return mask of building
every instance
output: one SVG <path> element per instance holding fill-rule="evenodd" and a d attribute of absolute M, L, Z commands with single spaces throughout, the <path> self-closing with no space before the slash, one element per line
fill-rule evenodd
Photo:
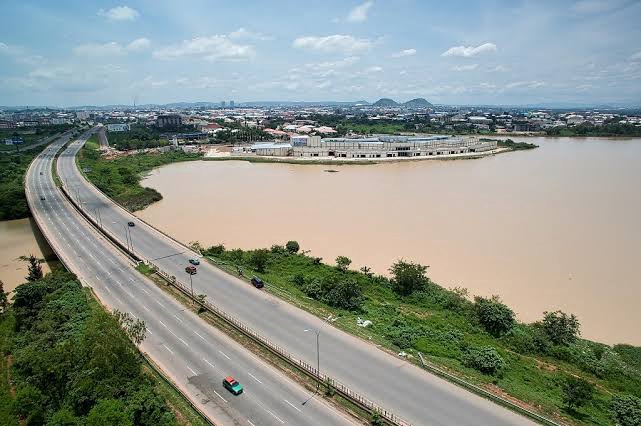
<path fill-rule="evenodd" d="M 221 101 L 221 108 L 224 109 L 226 108 L 226 101 Z"/>
<path fill-rule="evenodd" d="M 156 119 L 156 127 L 161 128 L 176 128 L 182 126 L 182 117 L 177 114 L 168 114 L 166 115 L 159 115 Z"/>
<path fill-rule="evenodd" d="M 233 108 L 235 107 L 235 103 L 234 100 L 230 100 L 229 103 L 230 108 L 234 109 Z"/>
<path fill-rule="evenodd" d="M 6 120 L 0 120 L 0 129 L 11 129 L 16 128 L 16 123 L 12 121 Z"/>
<path fill-rule="evenodd" d="M 129 124 L 121 123 L 109 123 L 111 124 L 107 124 L 107 130 L 110 132 L 123 132 L 131 130 Z"/>
<path fill-rule="evenodd" d="M 291 154 L 292 146 L 291 144 L 283 143 L 258 143 L 251 145 L 250 150 L 253 154 L 264 156 L 288 156 Z"/>

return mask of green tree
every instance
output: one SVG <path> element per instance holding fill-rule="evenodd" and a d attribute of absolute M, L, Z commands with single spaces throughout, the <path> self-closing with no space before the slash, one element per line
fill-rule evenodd
<path fill-rule="evenodd" d="M 360 268 L 360 271 L 369 278 L 371 278 L 373 275 L 371 271 L 371 268 L 367 266 L 364 266 Z"/>
<path fill-rule="evenodd" d="M 139 345 L 143 342 L 146 335 L 146 326 L 144 321 L 139 319 L 134 319 L 132 315 L 128 313 L 124 313 L 116 310 L 112 313 L 117 320 L 121 328 L 133 342 L 137 345 Z"/>
<path fill-rule="evenodd" d="M 39 260 L 34 255 L 30 255 L 27 259 L 29 264 L 28 269 L 27 281 L 33 282 L 38 280 L 42 278 L 43 276 L 42 268 Z"/>
<path fill-rule="evenodd" d="M 53 414 L 47 422 L 46 425 L 49 426 L 77 426 L 81 425 L 81 419 L 76 416 L 69 408 L 62 408 Z"/>
<path fill-rule="evenodd" d="M 580 324 L 577 318 L 574 314 L 569 315 L 559 310 L 554 312 L 544 312 L 544 317 L 541 323 L 541 325 L 549 339 L 553 344 L 566 346 L 575 342 L 580 334 Z"/>
<path fill-rule="evenodd" d="M 391 282 L 393 291 L 402 296 L 407 296 L 417 291 L 424 290 L 427 286 L 429 280 L 426 275 L 426 271 L 428 267 L 416 263 L 399 260 L 391 266 L 390 271 L 392 278 Z"/>
<path fill-rule="evenodd" d="M 287 242 L 285 248 L 286 246 L 287 251 L 293 254 L 298 252 L 300 250 L 300 246 L 298 242 L 293 240 L 291 240 Z"/>
<path fill-rule="evenodd" d="M 86 424 L 89 426 L 123 426 L 134 425 L 127 412 L 126 407 L 121 401 L 112 399 L 103 399 L 98 402 L 91 410 L 88 415 Z"/>
<path fill-rule="evenodd" d="M 250 256 L 250 263 L 253 268 L 258 272 L 264 272 L 268 262 L 269 258 L 269 251 L 265 249 L 259 249 L 253 251 Z"/>
<path fill-rule="evenodd" d="M 511 309 L 501 302 L 499 296 L 493 296 L 490 298 L 476 297 L 475 300 L 474 310 L 479 321 L 488 332 L 494 336 L 497 337 L 507 332 L 512 329 L 516 322 L 514 313 Z"/>
<path fill-rule="evenodd" d="M 352 262 L 348 257 L 344 256 L 338 256 L 336 259 L 337 268 L 342 271 L 346 271 L 349 267 Z"/>
<path fill-rule="evenodd" d="M 8 307 L 8 296 L 6 292 L 4 290 L 4 284 L 2 280 L 0 280 L 0 314 L 4 314 L 6 311 Z"/>
<path fill-rule="evenodd" d="M 594 392 L 594 385 L 591 383 L 579 377 L 571 376 L 567 376 L 562 386 L 562 399 L 568 410 L 574 410 L 584 405 L 592 400 Z"/>
<path fill-rule="evenodd" d="M 632 395 L 621 395 L 619 396 L 614 396 L 611 403 L 610 409 L 612 417 L 616 425 L 621 426 L 641 426 L 641 399 L 638 398 Z"/>
<path fill-rule="evenodd" d="M 15 404 L 15 410 L 17 414 L 26 419 L 26 424 L 39 424 L 43 423 L 45 403 L 44 397 L 41 391 L 37 387 L 27 384 L 18 389 L 16 393 Z"/>
<path fill-rule="evenodd" d="M 464 353 L 462 359 L 463 364 L 467 366 L 475 369 L 483 373 L 492 375 L 495 374 L 505 366 L 505 362 L 495 348 L 488 346 L 484 347 L 478 348 L 473 348 Z"/>

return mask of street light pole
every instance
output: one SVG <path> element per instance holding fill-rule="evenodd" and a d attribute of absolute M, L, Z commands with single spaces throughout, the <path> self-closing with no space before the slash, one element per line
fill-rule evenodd
<path fill-rule="evenodd" d="M 189 273 L 190 280 L 190 284 L 192 300 L 192 306 L 195 306 L 195 302 L 193 288 L 193 274 Z"/>
<path fill-rule="evenodd" d="M 130 229 L 131 228 L 127 225 L 126 229 L 127 229 L 129 236 L 129 240 L 131 248 L 130 249 L 132 253 L 134 252 L 133 243 L 131 234 Z"/>
<path fill-rule="evenodd" d="M 307 332 L 311 331 L 315 333 L 316 335 L 316 344 L 317 366 L 317 376 L 318 378 L 317 383 L 317 387 L 316 391 L 318 392 L 320 387 L 320 356 L 319 341 L 320 331 L 318 330 L 306 329 L 303 331 Z"/>

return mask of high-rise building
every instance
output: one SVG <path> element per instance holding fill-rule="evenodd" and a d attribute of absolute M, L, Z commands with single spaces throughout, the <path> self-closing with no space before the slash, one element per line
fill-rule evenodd
<path fill-rule="evenodd" d="M 230 100 L 229 102 L 230 108 L 234 108 L 235 106 L 234 100 Z"/>
<path fill-rule="evenodd" d="M 226 103 L 225 101 L 221 101 L 221 108 L 225 109 L 224 108 L 226 107 Z"/>

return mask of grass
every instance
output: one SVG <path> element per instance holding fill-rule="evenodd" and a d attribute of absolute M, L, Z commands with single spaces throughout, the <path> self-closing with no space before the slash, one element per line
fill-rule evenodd
<path fill-rule="evenodd" d="M 566 423 L 583 425 L 610 424 L 609 403 L 614 394 L 629 393 L 641 398 L 641 371 L 636 364 L 640 358 L 641 349 L 628 346 L 619 349 L 621 357 L 608 346 L 582 340 L 569 347 L 552 347 L 546 352 L 529 352 L 518 346 L 518 332 L 531 333 L 534 328 L 520 323 L 513 332 L 501 337 L 495 337 L 487 333 L 474 317 L 473 303 L 431 282 L 427 291 L 405 297 L 397 296 L 392 290 L 386 277 L 371 277 L 356 271 L 339 272 L 334 266 L 314 262 L 313 258 L 298 254 L 292 255 L 277 249 L 271 251 L 265 272 L 258 274 L 252 270 L 250 251 L 235 250 L 225 251 L 205 249 L 204 253 L 214 264 L 237 276 L 237 267 L 243 268 L 246 276 L 258 275 L 267 282 L 269 291 L 321 318 L 331 315 L 339 318 L 332 324 L 338 328 L 378 345 L 393 354 L 403 350 L 410 355 L 409 361 L 420 365 L 418 351 L 432 364 L 496 394 L 504 396 L 529 409 Z M 293 278 L 298 275 L 305 277 L 305 282 L 329 276 L 338 272 L 346 279 L 355 281 L 363 291 L 365 300 L 360 310 L 350 311 L 335 308 L 307 296 Z M 585 406 L 573 412 L 566 411 L 562 399 L 561 383 L 567 375 L 581 376 L 597 386 L 595 398 Z M 506 367 L 494 375 L 484 374 L 463 364 L 462 355 L 470 348 L 486 347 L 494 347 L 506 363 Z M 367 328 L 356 326 L 357 317 L 373 321 L 373 325 Z M 406 343 L 397 337 L 405 330 L 416 335 Z"/>
<path fill-rule="evenodd" d="M 44 126 L 31 129 L 0 129 L 0 151 L 9 152 L 17 152 L 16 146 L 8 145 L 4 144 L 4 139 L 16 137 L 20 138 L 25 142 L 17 146 L 19 151 L 29 150 L 31 145 L 37 143 L 42 139 L 65 131 L 73 127 L 72 125 L 55 125 L 51 126 Z"/>
<path fill-rule="evenodd" d="M 13 316 L 10 312 L 3 314 L 4 318 L 0 323 L 0 416 L 0 424 L 10 426 L 19 424 L 13 410 L 13 402 L 15 398 L 15 391 L 12 384 L 10 371 L 11 361 L 11 356 L 10 351 L 13 335 L 14 321 Z"/>
<path fill-rule="evenodd" d="M 110 197 L 131 211 L 141 210 L 153 203 L 162 199 L 162 195 L 157 191 L 151 188 L 141 187 L 140 182 L 144 173 L 163 165 L 177 162 L 197 160 L 201 158 L 200 154 L 185 153 L 181 151 L 171 151 L 164 153 L 143 153 L 130 155 L 113 159 L 106 159 L 102 157 L 98 149 L 97 135 L 93 135 L 81 150 L 77 158 L 78 164 L 89 180 Z"/>

